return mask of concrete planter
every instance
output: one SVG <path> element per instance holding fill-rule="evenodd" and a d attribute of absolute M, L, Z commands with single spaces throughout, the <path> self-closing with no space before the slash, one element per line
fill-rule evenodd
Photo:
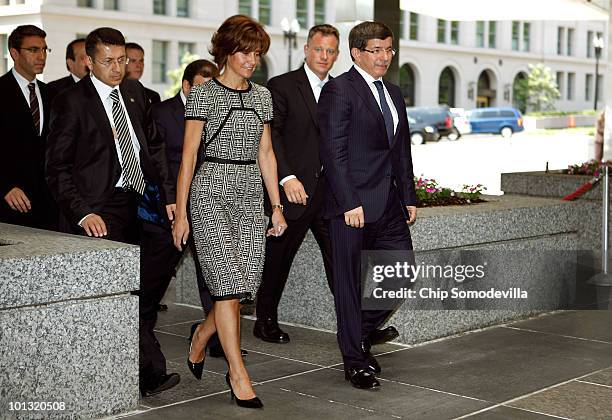
<path fill-rule="evenodd" d="M 507 195 L 500 197 L 487 197 L 490 202 L 469 206 L 456 206 L 420 209 L 418 222 L 410 229 L 418 261 L 419 253 L 441 252 L 460 249 L 490 251 L 513 251 L 534 249 L 563 250 L 582 249 L 585 241 L 577 229 L 577 215 L 584 211 L 585 203 L 567 203 L 554 199 Z M 327 285 L 321 257 L 316 242 L 309 234 L 295 259 L 279 309 L 279 317 L 281 321 L 330 330 L 337 329 L 333 300 Z M 389 322 L 400 330 L 400 342 L 410 344 L 421 342 L 510 320 L 529 316 L 539 311 L 528 308 L 517 310 L 469 310 L 441 307 L 437 310 L 423 310 L 410 302 L 402 305 Z M 554 269 L 526 279 L 525 273 L 516 272 L 511 278 L 515 285 L 530 287 L 524 282 L 535 282 L 546 286 L 547 293 L 542 294 L 542 307 L 560 307 L 572 303 L 575 277 Z M 200 306 L 192 263 L 186 260 L 177 276 L 177 301 Z M 505 278 L 494 286 L 504 287 Z"/>
<path fill-rule="evenodd" d="M 68 418 L 89 419 L 135 410 L 139 400 L 138 373 L 138 298 L 129 293 L 139 288 L 139 249 L 135 246 L 9 225 L 0 224 L 0 404 L 5 418 Z M 30 402 L 38 404 L 38 411 L 31 411 L 26 408 Z M 40 407 L 41 402 L 52 406 Z"/>
<path fill-rule="evenodd" d="M 524 116 L 524 126 L 526 131 L 541 129 L 556 129 L 574 127 L 580 127 L 589 126 L 594 127 L 597 117 L 596 115 L 566 115 L 562 116 L 556 116 L 540 117 Z"/>

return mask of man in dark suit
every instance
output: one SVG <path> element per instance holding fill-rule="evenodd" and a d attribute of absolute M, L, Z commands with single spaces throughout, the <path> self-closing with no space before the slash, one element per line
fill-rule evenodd
<path fill-rule="evenodd" d="M 113 28 L 98 28 L 90 33 L 85 41 L 90 74 L 55 98 L 51 114 L 49 139 L 47 149 L 47 180 L 65 218 L 65 231 L 130 243 L 139 243 L 139 223 L 137 217 L 137 207 L 145 190 L 153 184 L 160 195 L 169 219 L 173 218 L 175 192 L 168 173 L 163 143 L 155 134 L 154 124 L 149 116 L 150 107 L 142 86 L 138 81 L 124 80 L 126 57 L 124 36 Z M 177 374 L 166 374 L 165 359 L 154 336 L 149 335 L 141 319 L 140 328 L 140 387 L 143 395 L 155 394 L 176 385 L 181 378 Z M 145 271 L 148 265 L 147 254 L 144 250 L 141 254 L 141 294 L 156 293 Z M 141 242 L 144 249 L 149 245 Z"/>
<path fill-rule="evenodd" d="M 325 191 L 321 176 L 321 163 L 319 157 L 319 138 L 316 117 L 317 102 L 322 88 L 330 78 L 328 74 L 338 56 L 339 36 L 338 30 L 329 24 L 315 26 L 310 29 L 304 51 L 305 56 L 304 65 L 296 70 L 270 79 L 267 86 L 273 96 L 274 116 L 272 127 L 272 140 L 277 161 L 279 179 L 282 187 L 281 200 L 289 227 L 281 237 L 268 236 L 266 240 L 266 250 L 262 281 L 257 296 L 257 320 L 254 327 L 254 335 L 267 342 L 285 343 L 290 341 L 289 335 L 280 328 L 277 321 L 277 310 L 294 258 L 308 231 L 312 231 L 321 251 L 329 285 L 331 290 L 331 250 L 327 222 L 323 220 L 321 211 Z M 266 193 L 266 212 L 271 213 L 270 201 Z"/>
<path fill-rule="evenodd" d="M 153 106 L 152 115 L 159 135 L 165 144 L 168 166 L 172 182 L 176 184 L 182 156 L 184 133 L 184 120 L 186 99 L 192 87 L 203 83 L 218 75 L 218 70 L 214 63 L 201 59 L 188 64 L 183 74 L 181 90 L 173 97 Z M 158 223 L 151 219 L 144 222 L 145 230 L 150 238 L 150 242 L 159 244 L 152 251 L 152 255 L 155 255 L 155 261 L 146 269 L 154 273 L 158 283 L 165 284 L 164 291 L 174 274 L 176 267 L 183 253 L 174 246 L 170 226 Z M 196 269 L 198 288 L 203 309 L 207 313 L 212 309 L 213 301 L 201 275 L 201 270 Z M 224 357 L 224 352 L 216 333 L 208 341 L 209 354 L 213 357 Z M 148 306 L 145 317 L 151 319 L 156 318 L 154 304 L 159 302 L 163 296 L 156 296 Z M 199 323 L 195 323 L 192 327 L 192 336 Z M 196 255 L 192 247 L 192 255 Z"/>
<path fill-rule="evenodd" d="M 0 128 L 3 150 L 0 154 L 0 191 L 2 199 L 0 205 L 0 222 L 46 229 L 57 229 L 57 209 L 47 187 L 44 172 L 45 143 L 48 130 L 50 110 L 48 88 L 43 82 L 37 80 L 36 75 L 42 73 L 45 67 L 48 48 L 45 41 L 46 35 L 45 31 L 33 25 L 23 25 L 16 28 L 10 35 L 8 41 L 9 51 L 15 66 L 0 78 L 0 90 L 2 97 L 0 104 Z"/>
<path fill-rule="evenodd" d="M 54 96 L 60 93 L 64 90 L 73 86 L 81 79 L 86 76 L 89 72 L 87 65 L 87 57 L 85 49 L 85 38 L 80 38 L 72 41 L 67 45 L 65 57 L 67 70 L 69 71 L 69 75 L 51 82 L 48 85 Z"/>
<path fill-rule="evenodd" d="M 142 78 L 144 70 L 144 49 L 137 43 L 130 42 L 126 44 L 126 50 L 128 61 L 126 68 L 126 77 L 133 80 L 139 80 Z M 146 95 L 151 105 L 161 102 L 160 96 L 157 92 L 145 87 Z"/>
<path fill-rule="evenodd" d="M 395 53 L 392 46 L 393 34 L 387 26 L 378 22 L 363 22 L 352 29 L 349 35 L 349 48 L 354 65 L 350 70 L 326 84 L 322 91 L 317 114 L 321 134 L 320 153 L 328 186 L 324 215 L 329 219 L 329 227 L 332 244 L 333 280 L 339 344 L 343 356 L 345 376 L 355 387 L 368 389 L 380 386 L 375 375 L 380 368 L 366 346 L 368 335 L 385 322 L 392 312 L 387 310 L 361 310 L 360 258 L 362 250 L 412 250 L 412 244 L 408 225 L 416 219 L 416 198 L 413 177 L 409 130 L 403 98 L 399 87 L 382 80 Z"/>

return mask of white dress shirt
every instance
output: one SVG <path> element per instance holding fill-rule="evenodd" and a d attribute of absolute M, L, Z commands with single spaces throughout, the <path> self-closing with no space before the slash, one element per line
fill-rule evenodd
<path fill-rule="evenodd" d="M 110 95 L 113 90 L 118 90 L 120 103 L 124 111 L 127 121 L 134 151 L 139 164 L 140 164 L 140 158 L 139 154 L 140 150 L 140 145 L 132 125 L 129 115 L 127 111 L 120 91 L 118 86 L 112 87 L 100 81 L 91 73 L 91 79 L 96 90 L 102 102 L 104 107 L 115 138 L 115 145 L 120 164 L 122 164 L 122 157 L 114 122 L 112 114 L 112 106 L 113 102 Z M 115 187 L 123 187 L 123 172 L 122 172 L 118 181 Z"/>
<path fill-rule="evenodd" d="M 187 99 L 182 89 L 182 87 L 179 92 L 180 94 L 180 96 L 184 106 L 186 106 L 186 101 Z"/>
<path fill-rule="evenodd" d="M 72 77 L 75 83 L 80 82 L 78 81 L 82 80 L 75 75 L 71 73 L 70 74 Z"/>
<path fill-rule="evenodd" d="M 26 102 L 30 107 L 30 91 L 28 87 L 29 81 L 16 71 L 14 67 L 12 69 L 12 73 L 16 80 L 26 100 Z M 42 133 L 44 121 L 44 115 L 43 104 L 40 89 L 36 78 L 32 81 L 35 85 L 35 93 L 37 97 L 39 106 L 39 114 L 40 118 L 39 131 L 39 135 L 43 134 Z"/>
<path fill-rule="evenodd" d="M 310 69 L 305 62 L 303 67 L 305 71 L 308 80 L 316 101 L 318 103 L 319 98 L 323 87 L 329 80 L 329 74 L 322 80 Z M 289 175 L 280 180 L 279 185 L 283 186 L 286 181 L 298 178 L 294 175 Z"/>
<path fill-rule="evenodd" d="M 122 157 L 112 114 L 112 104 L 113 102 L 110 96 L 111 92 L 115 89 L 119 91 L 119 97 L 120 103 L 124 111 L 128 125 L 133 147 L 139 164 L 140 164 L 140 158 L 139 154 L 140 150 L 140 146 L 127 111 L 120 91 L 118 86 L 112 87 L 102 82 L 93 75 L 93 73 L 90 73 L 90 77 L 95 88 L 101 100 L 107 115 L 108 120 L 111 126 L 115 142 L 116 151 L 121 165 L 122 161 Z M 123 170 L 116 185 L 119 188 L 123 186 Z M 77 224 L 82 227 L 82 223 L 91 213 L 81 219 Z"/>
<path fill-rule="evenodd" d="M 368 73 L 355 64 L 354 67 L 364 79 L 368 85 L 382 113 L 382 110 L 378 90 L 374 82 L 378 80 L 382 82 L 382 78 L 375 79 Z M 397 128 L 399 121 L 398 113 L 396 109 L 393 101 L 383 82 L 383 88 L 386 100 L 388 104 L 391 111 L 394 125 L 394 133 L 397 133 Z"/>

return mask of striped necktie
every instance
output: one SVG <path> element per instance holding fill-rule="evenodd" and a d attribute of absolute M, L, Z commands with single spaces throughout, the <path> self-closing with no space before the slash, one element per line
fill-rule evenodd
<path fill-rule="evenodd" d="M 121 154 L 123 179 L 123 188 L 131 188 L 142 195 L 145 188 L 145 183 L 143 174 L 136 156 L 132 142 L 127 120 L 124 109 L 120 102 L 119 98 L 118 89 L 113 89 L 110 95 L 112 102 L 112 113 Z"/>
<path fill-rule="evenodd" d="M 30 109 L 35 129 L 36 135 L 40 135 L 40 112 L 38 98 L 35 90 L 36 86 L 33 82 L 28 84 L 29 91 L 29 95 Z"/>

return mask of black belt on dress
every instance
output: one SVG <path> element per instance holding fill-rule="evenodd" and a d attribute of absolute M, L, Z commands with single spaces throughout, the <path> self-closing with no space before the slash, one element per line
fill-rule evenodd
<path fill-rule="evenodd" d="M 256 164 L 256 160 L 239 160 L 227 159 L 219 158 L 208 156 L 204 157 L 204 161 L 217 163 L 224 164 L 243 165 L 247 165 Z"/>

